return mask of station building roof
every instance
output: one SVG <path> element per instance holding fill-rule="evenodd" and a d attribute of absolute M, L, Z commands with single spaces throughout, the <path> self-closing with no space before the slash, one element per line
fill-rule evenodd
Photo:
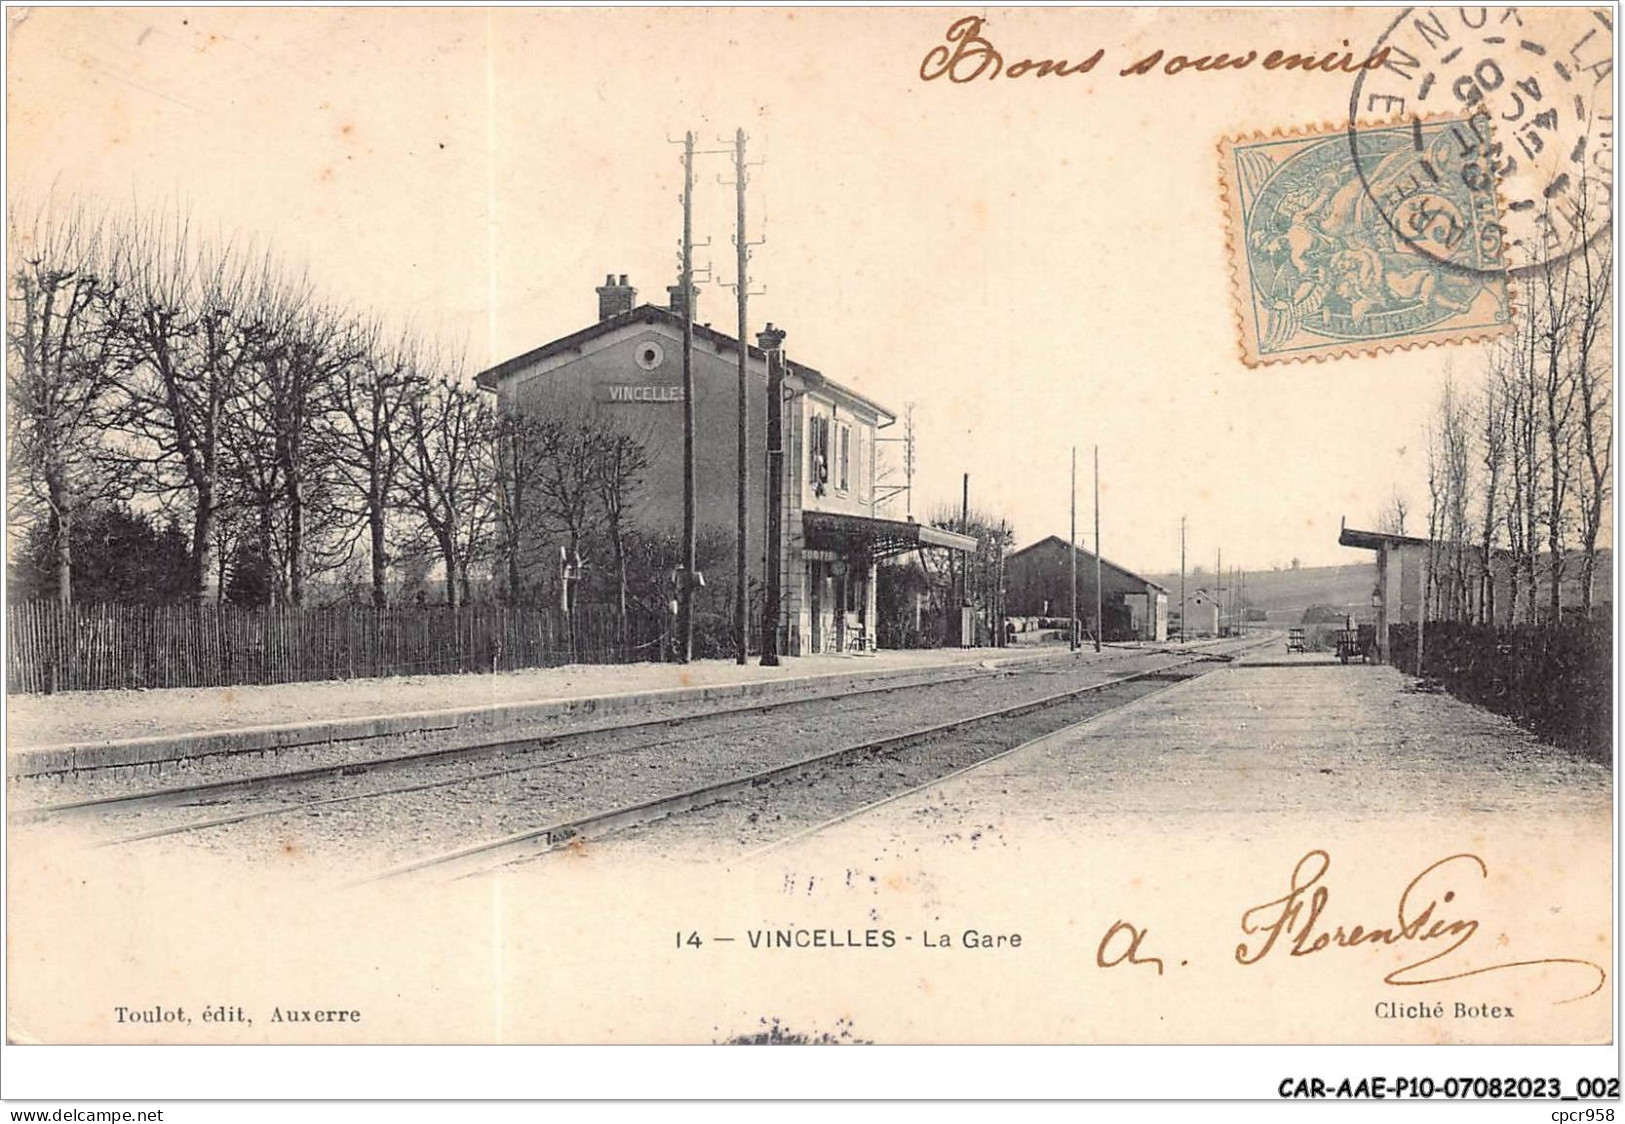
<path fill-rule="evenodd" d="M 551 341 L 479 372 L 474 381 L 484 390 L 496 390 L 504 378 L 517 374 L 537 363 L 555 356 L 577 351 L 592 340 L 640 324 L 660 324 L 681 331 L 684 318 L 672 309 L 651 304 L 642 304 L 628 311 L 608 317 L 578 331 Z M 786 357 L 786 372 L 800 380 L 807 389 L 826 390 L 861 404 L 875 413 L 884 426 L 896 420 L 896 414 L 871 399 L 826 376 L 822 372 Z M 736 351 L 740 345 L 735 338 L 701 323 L 694 323 L 693 336 L 719 350 Z M 757 346 L 746 344 L 748 357 L 766 363 L 766 353 Z"/>

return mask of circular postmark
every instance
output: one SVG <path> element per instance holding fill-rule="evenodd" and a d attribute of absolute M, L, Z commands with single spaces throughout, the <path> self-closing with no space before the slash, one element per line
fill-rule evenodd
<path fill-rule="evenodd" d="M 1492 269 L 1515 276 L 1571 256 L 1596 239 L 1609 237 L 1613 173 L 1612 14 L 1579 8 L 1506 9 L 1413 7 L 1402 10 L 1377 40 L 1371 54 L 1387 51 L 1383 65 L 1357 75 L 1350 94 L 1348 142 L 1361 184 L 1398 239 L 1451 272 Z M 1457 186 L 1471 193 L 1498 186 L 1504 209 L 1495 230 L 1504 244 L 1505 260 L 1476 263 L 1443 251 L 1436 235 L 1450 226 L 1446 204 L 1454 191 L 1434 191 L 1429 201 L 1382 183 L 1377 164 L 1388 152 L 1353 123 L 1363 119 L 1411 122 L 1415 165 L 1422 172 L 1417 190 Z"/>

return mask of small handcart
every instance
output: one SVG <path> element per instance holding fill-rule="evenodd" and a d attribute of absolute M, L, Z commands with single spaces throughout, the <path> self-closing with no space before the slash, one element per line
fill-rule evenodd
<path fill-rule="evenodd" d="M 1374 625 L 1361 625 L 1356 628 L 1339 630 L 1337 634 L 1337 655 L 1340 661 L 1345 664 L 1356 658 L 1365 663 L 1376 662 L 1376 630 Z"/>

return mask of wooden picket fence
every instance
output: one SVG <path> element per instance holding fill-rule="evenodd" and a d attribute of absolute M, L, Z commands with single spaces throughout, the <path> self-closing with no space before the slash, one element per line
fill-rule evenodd
<path fill-rule="evenodd" d="M 390 676 L 489 672 L 577 663 L 612 663 L 661 659 L 663 622 L 656 616 L 633 612 L 626 638 L 615 606 L 579 606 L 571 622 L 561 610 L 510 607 L 505 605 L 368 607 L 346 606 L 310 610 L 221 606 L 105 604 L 63 606 L 50 600 L 9 604 L 7 678 L 9 692 L 34 693 L 86 690 L 247 685 Z"/>

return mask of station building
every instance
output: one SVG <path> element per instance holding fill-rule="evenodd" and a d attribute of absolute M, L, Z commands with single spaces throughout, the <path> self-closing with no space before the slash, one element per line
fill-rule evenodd
<path fill-rule="evenodd" d="M 1057 536 L 1050 536 L 1005 557 L 1005 612 L 1008 617 L 1066 618 L 1071 606 L 1072 557 L 1076 556 L 1077 608 L 1085 630 L 1092 635 L 1096 629 L 1096 557 L 1091 552 L 1069 545 Z M 1103 640 L 1167 640 L 1169 596 L 1165 588 L 1103 558 L 1100 562 L 1102 633 Z"/>
<path fill-rule="evenodd" d="M 887 517 L 877 498 L 877 434 L 897 421 L 890 410 L 814 368 L 785 357 L 784 464 L 781 557 L 782 590 L 779 650 L 787 655 L 872 649 L 876 644 L 876 563 L 889 556 L 925 549 L 969 552 L 977 547 L 974 538 Z M 667 305 L 640 304 L 625 274 L 607 276 L 598 292 L 597 322 L 481 371 L 476 383 L 495 394 L 501 411 L 583 410 L 642 443 L 650 463 L 628 517 L 640 529 L 680 531 L 683 520 L 682 288 L 671 285 Z M 694 323 L 692 359 L 696 524 L 733 530 L 737 523 L 738 340 L 705 324 Z M 765 574 L 767 348 L 781 348 L 786 335 L 769 325 L 746 350 L 748 435 L 747 554 L 750 587 L 759 591 Z M 536 551 L 557 554 L 557 544 L 537 543 Z M 733 578 L 731 562 L 725 575 L 705 575 L 708 581 Z"/>

